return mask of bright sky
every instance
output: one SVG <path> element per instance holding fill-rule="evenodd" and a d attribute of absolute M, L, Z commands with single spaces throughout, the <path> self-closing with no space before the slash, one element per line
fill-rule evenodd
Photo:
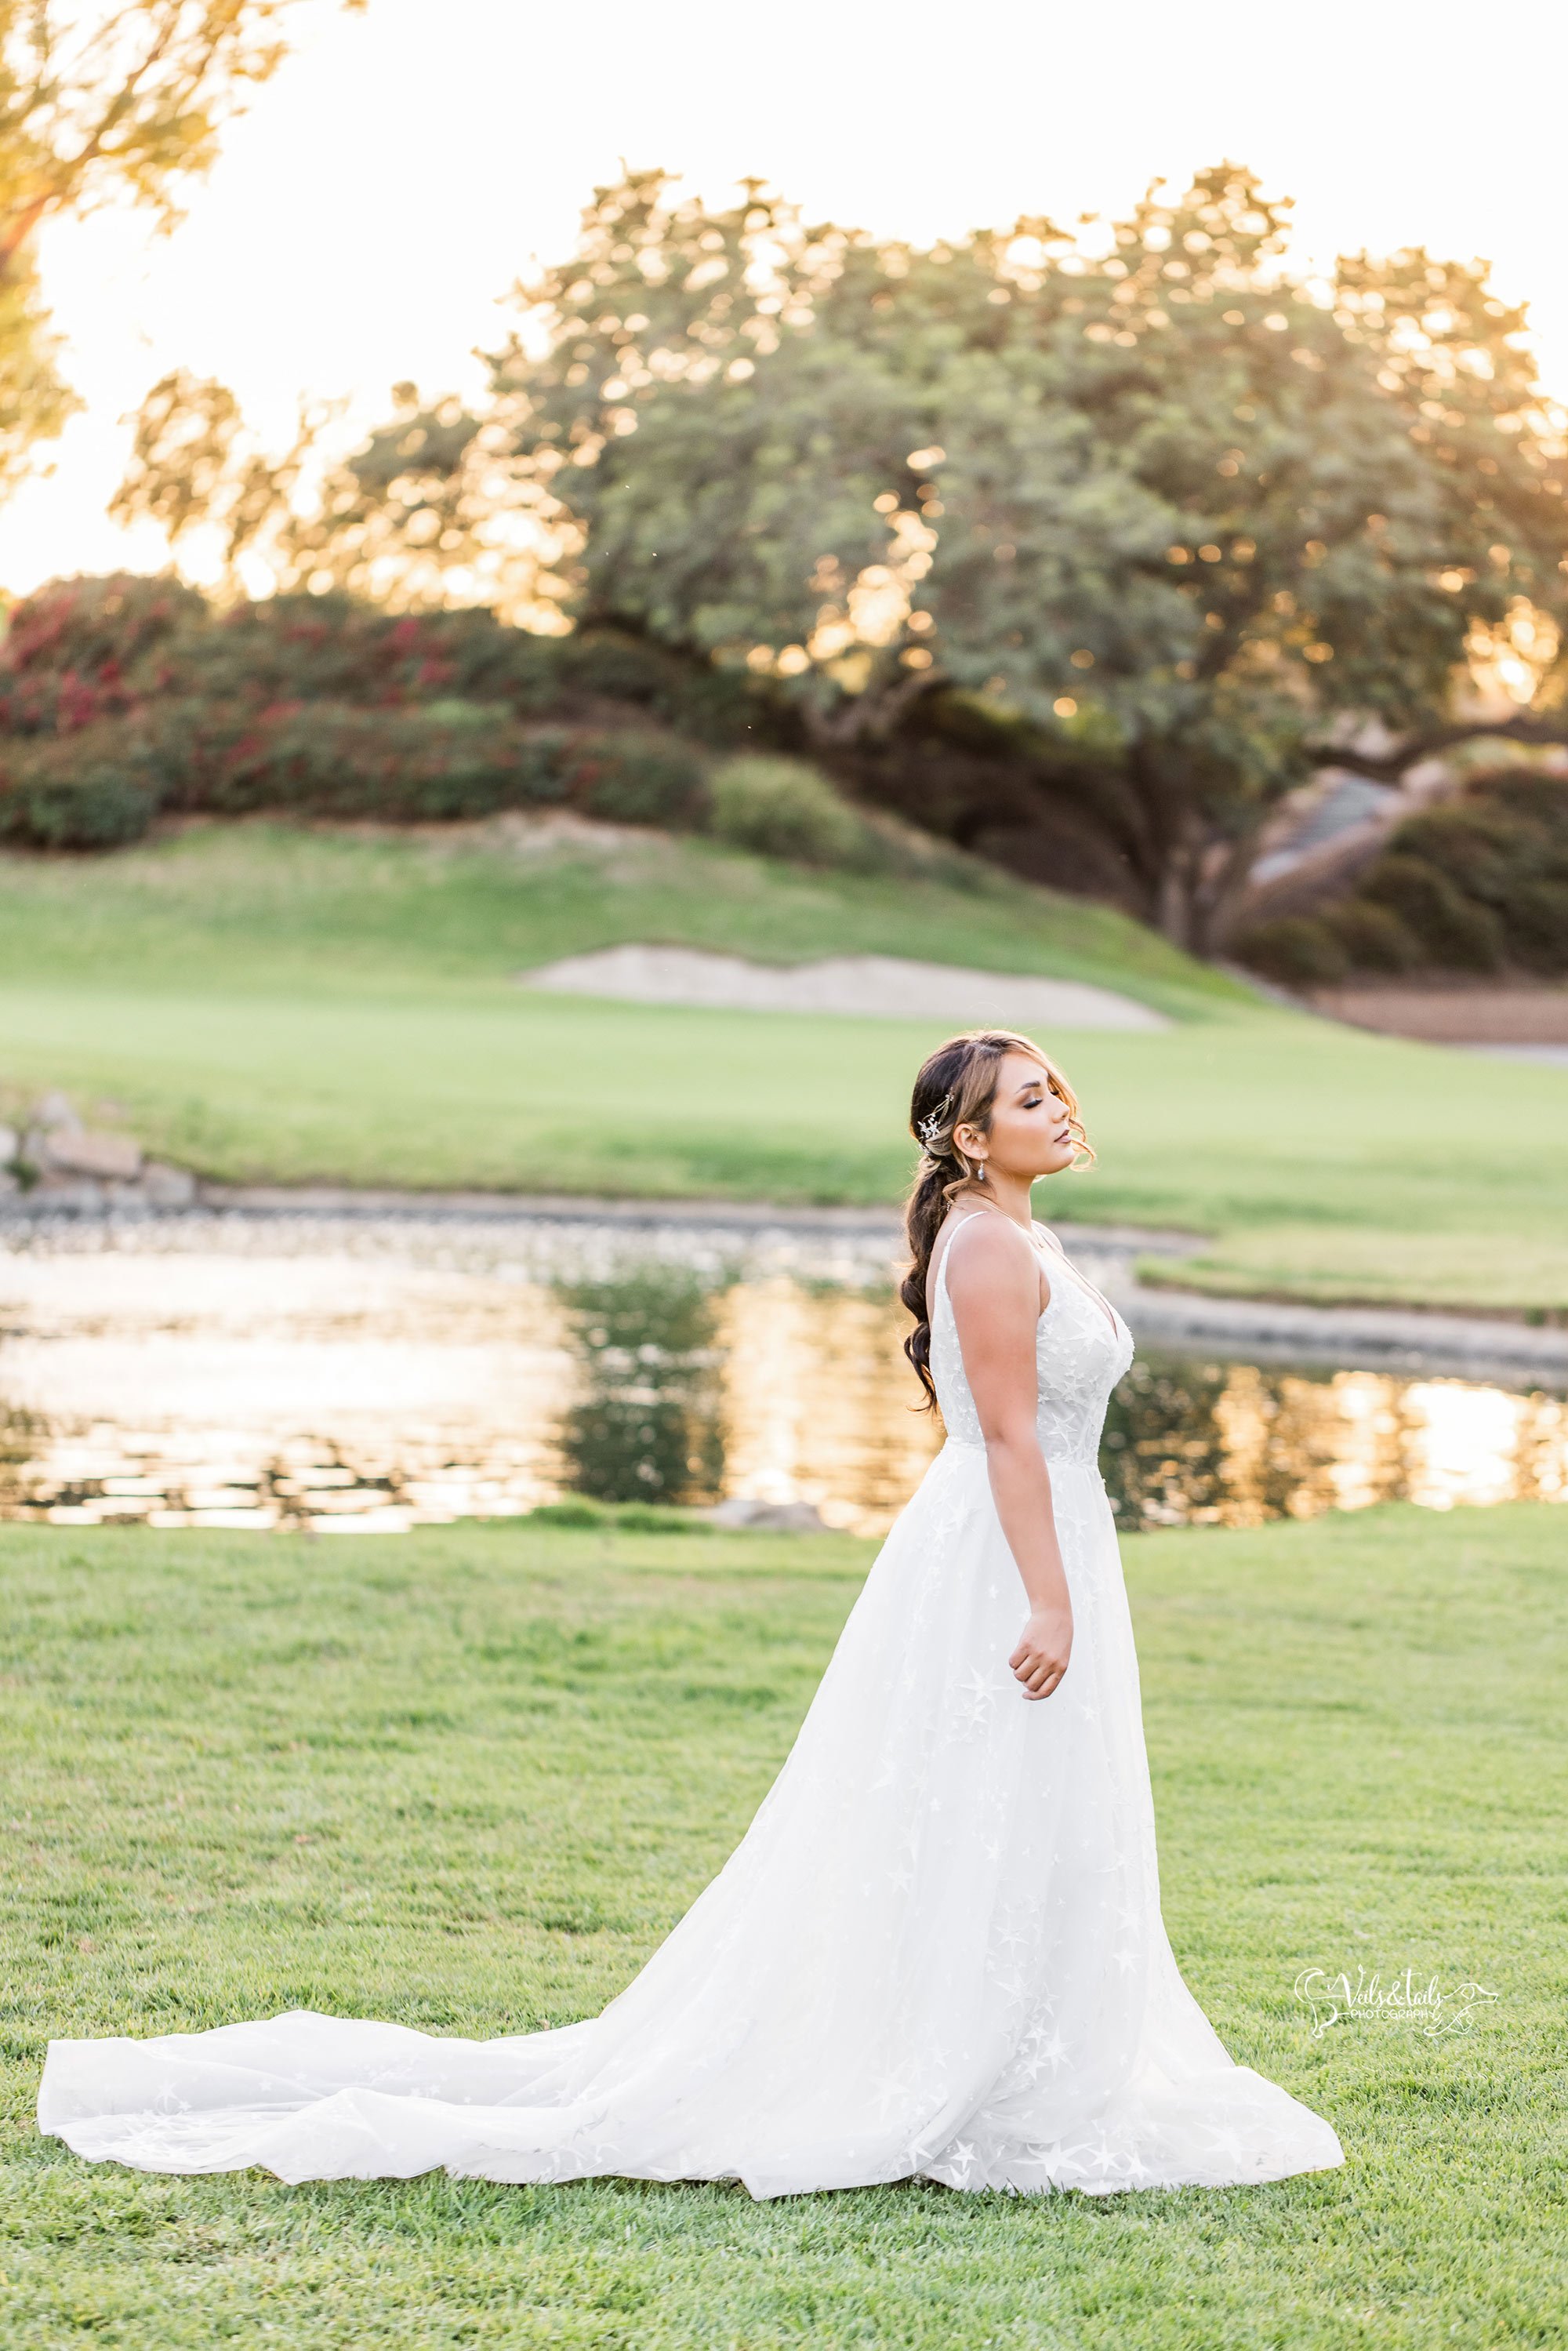
<path fill-rule="evenodd" d="M 130 438 L 121 420 L 160 375 L 177 364 L 225 380 L 275 446 L 288 437 L 298 395 L 351 398 L 350 423 L 378 420 L 392 381 L 412 377 L 431 393 L 478 382 L 472 350 L 500 339 L 504 292 L 533 256 L 564 252 L 589 190 L 628 162 L 678 172 L 698 191 L 720 195 L 743 173 L 766 176 L 813 214 L 923 240 L 1044 210 L 1063 218 L 1126 205 L 1153 175 L 1174 181 L 1224 156 L 1252 163 L 1273 191 L 1295 194 L 1301 253 L 1321 264 L 1341 249 L 1422 242 L 1443 255 L 1490 258 L 1502 293 L 1528 299 L 1547 387 L 1568 395 L 1568 287 L 1561 216 L 1562 92 L 1568 84 L 1568 12 L 1559 0 L 1524 0 L 1493 16 L 1463 0 L 1320 0 L 1313 9 L 1240 7 L 1196 15 L 1166 0 L 798 0 L 789 11 L 749 9 L 732 0 L 599 0 L 589 12 L 536 0 L 370 0 L 368 15 L 342 16 L 332 0 L 306 0 L 296 19 L 297 53 L 228 134 L 224 157 L 171 238 L 122 214 L 50 229 L 42 258 L 69 377 L 87 405 L 52 453 L 53 475 L 28 485 L 0 517 L 0 584 L 19 592 L 57 573 L 160 566 L 167 553 L 156 532 L 120 533 L 104 516 Z"/>

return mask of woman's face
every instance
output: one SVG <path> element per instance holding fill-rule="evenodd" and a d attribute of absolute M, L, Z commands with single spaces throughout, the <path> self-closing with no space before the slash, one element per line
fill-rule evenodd
<path fill-rule="evenodd" d="M 998 1063 L 997 1088 L 986 1132 L 967 1124 L 956 1129 L 955 1140 L 967 1159 L 983 1158 L 989 1171 L 1031 1180 L 1070 1167 L 1077 1150 L 1069 1130 L 1069 1113 L 1045 1069 L 1028 1056 L 1010 1050 Z"/>

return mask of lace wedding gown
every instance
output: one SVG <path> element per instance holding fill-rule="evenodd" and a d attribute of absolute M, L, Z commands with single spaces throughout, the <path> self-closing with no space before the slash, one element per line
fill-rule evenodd
<path fill-rule="evenodd" d="M 183 2037 L 53 2042 L 40 2090 L 40 2125 L 83 2156 L 152 2171 L 190 2174 L 261 2166 L 287 2180 L 412 2176 L 434 2168 L 500 2181 L 561 2181 L 601 2173 L 665 2180 L 737 2178 L 758 2199 L 921 2177 L 963 2189 L 1081 2190 L 1255 2183 L 1341 2165 L 1343 2152 L 1330 2123 L 1227 2053 L 1182 1980 L 1163 1926 L 1136 1659 L 1115 1534 L 1095 1457 L 1106 1400 L 1134 1353 L 1125 1326 L 1051 1245 L 1050 1301 L 1038 1324 L 1039 1425 L 1075 1615 L 1071 1663 L 1051 1698 L 1029 1700 L 1008 1667 L 1027 1608 L 998 1518 L 941 1262 L 933 1303 L 932 1359 L 947 1440 L 873 1564 L 786 1764 L 735 1854 L 626 1990 L 596 2018 L 556 2030 L 478 2043 L 301 2011 Z"/>

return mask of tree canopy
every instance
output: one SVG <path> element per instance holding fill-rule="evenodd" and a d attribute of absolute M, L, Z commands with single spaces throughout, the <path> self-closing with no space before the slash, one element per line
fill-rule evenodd
<path fill-rule="evenodd" d="M 1173 197 L 1156 184 L 1126 220 L 1066 230 L 1041 217 L 923 250 L 802 219 L 757 183 L 716 210 L 647 172 L 596 193 L 576 253 L 526 288 L 518 330 L 490 360 L 490 395 L 473 414 L 404 392 L 399 415 L 303 509 L 286 469 L 271 483 L 224 454 L 195 495 L 192 419 L 225 399 L 219 387 L 166 383 L 145 423 L 124 510 L 226 516 L 231 545 L 268 546 L 284 584 L 347 585 L 413 603 L 458 595 L 505 598 L 535 626 L 592 622 L 771 680 L 819 749 L 852 762 L 932 725 L 963 729 L 1038 792 L 1071 798 L 1113 843 L 1134 902 L 1199 948 L 1220 936 L 1271 807 L 1326 754 L 1387 770 L 1432 741 L 1502 719 L 1475 705 L 1477 666 L 1490 671 L 1512 732 L 1562 735 L 1568 422 L 1538 391 L 1519 312 L 1494 296 L 1483 264 L 1357 255 L 1317 283 L 1290 265 L 1287 211 L 1242 167 L 1223 164 Z"/>
<path fill-rule="evenodd" d="M 270 78 L 286 52 L 286 19 L 298 0 L 100 0 L 68 8 L 56 0 L 0 0 L 0 496 L 16 484 L 36 443 L 57 433 L 75 402 L 60 377 L 37 279 L 32 239 L 49 215 L 86 213 L 116 197 L 147 206 L 165 227 L 178 219 L 182 188 L 215 161 L 221 130 L 250 89 Z"/>

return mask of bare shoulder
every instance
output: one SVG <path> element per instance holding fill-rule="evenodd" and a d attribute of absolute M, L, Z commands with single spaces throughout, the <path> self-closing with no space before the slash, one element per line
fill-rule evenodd
<path fill-rule="evenodd" d="M 956 1301 L 975 1301 L 1035 1290 L 1039 1276 L 1039 1259 L 1030 1239 L 1009 1217 L 984 1210 L 947 1237 L 947 1288 Z"/>

